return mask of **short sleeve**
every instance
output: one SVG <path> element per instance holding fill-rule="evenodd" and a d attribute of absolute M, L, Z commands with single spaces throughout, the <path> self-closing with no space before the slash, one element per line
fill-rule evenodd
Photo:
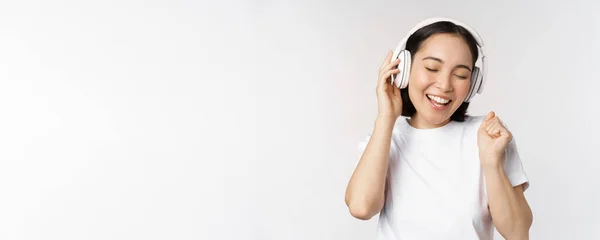
<path fill-rule="evenodd" d="M 524 170 L 523 165 L 514 136 L 509 143 L 505 151 L 505 155 L 504 170 L 509 180 L 513 187 L 523 184 L 523 189 L 524 191 L 529 188 L 529 180 Z"/>
<path fill-rule="evenodd" d="M 371 138 L 372 134 L 373 133 L 370 133 L 366 135 L 366 137 L 361 141 L 359 141 L 358 146 L 358 153 L 357 158 L 355 163 L 355 167 L 357 166 Z M 390 143 L 390 151 L 389 158 L 391 159 L 395 157 L 398 153 L 397 149 L 398 149 L 395 139 L 394 134 L 392 134 L 392 137 Z"/>

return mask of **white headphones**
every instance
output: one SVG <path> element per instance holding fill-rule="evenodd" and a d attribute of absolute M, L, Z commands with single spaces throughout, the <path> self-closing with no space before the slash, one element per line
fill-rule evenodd
<path fill-rule="evenodd" d="M 481 36 L 471 27 L 458 21 L 452 19 L 439 17 L 427 19 L 417 24 L 400 42 L 394 51 L 392 61 L 400 58 L 400 63 L 397 68 L 400 69 L 400 74 L 392 74 L 392 83 L 401 89 L 406 88 L 408 84 L 411 65 L 411 55 L 409 51 L 405 49 L 408 38 L 415 32 L 421 28 L 434 23 L 442 21 L 447 21 L 463 27 L 470 32 L 475 39 L 478 45 L 479 55 L 471 74 L 471 84 L 469 92 L 464 102 L 468 102 L 477 94 L 481 94 L 485 83 L 485 56 L 483 52 L 483 42 Z"/>

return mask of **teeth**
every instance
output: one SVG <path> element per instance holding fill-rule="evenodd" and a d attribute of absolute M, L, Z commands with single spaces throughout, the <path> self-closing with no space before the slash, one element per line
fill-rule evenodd
<path fill-rule="evenodd" d="M 429 95 L 426 96 L 431 99 L 440 104 L 446 104 L 450 101 L 447 99 L 441 98 L 437 96 Z"/>

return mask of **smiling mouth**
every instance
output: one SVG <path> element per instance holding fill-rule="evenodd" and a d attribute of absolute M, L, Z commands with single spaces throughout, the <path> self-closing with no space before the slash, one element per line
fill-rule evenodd
<path fill-rule="evenodd" d="M 452 100 L 433 95 L 427 94 L 427 98 L 429 99 L 432 104 L 438 107 L 442 107 L 448 105 Z"/>

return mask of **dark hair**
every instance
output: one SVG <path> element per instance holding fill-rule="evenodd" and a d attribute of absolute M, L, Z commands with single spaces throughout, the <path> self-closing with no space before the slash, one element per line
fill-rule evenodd
<path fill-rule="evenodd" d="M 474 67 L 479 54 L 477 44 L 477 42 L 470 32 L 463 27 L 447 21 L 441 21 L 426 26 L 413 33 L 407 40 L 406 45 L 406 49 L 411 53 L 412 59 L 414 62 L 414 57 L 424 41 L 433 35 L 443 33 L 455 34 L 463 38 L 466 42 L 471 52 Z M 403 104 L 402 116 L 411 117 L 416 113 L 416 109 L 410 100 L 408 93 L 408 88 L 401 89 L 401 93 Z M 467 115 L 468 102 L 463 102 L 450 118 L 453 121 L 463 122 L 466 119 Z"/>

